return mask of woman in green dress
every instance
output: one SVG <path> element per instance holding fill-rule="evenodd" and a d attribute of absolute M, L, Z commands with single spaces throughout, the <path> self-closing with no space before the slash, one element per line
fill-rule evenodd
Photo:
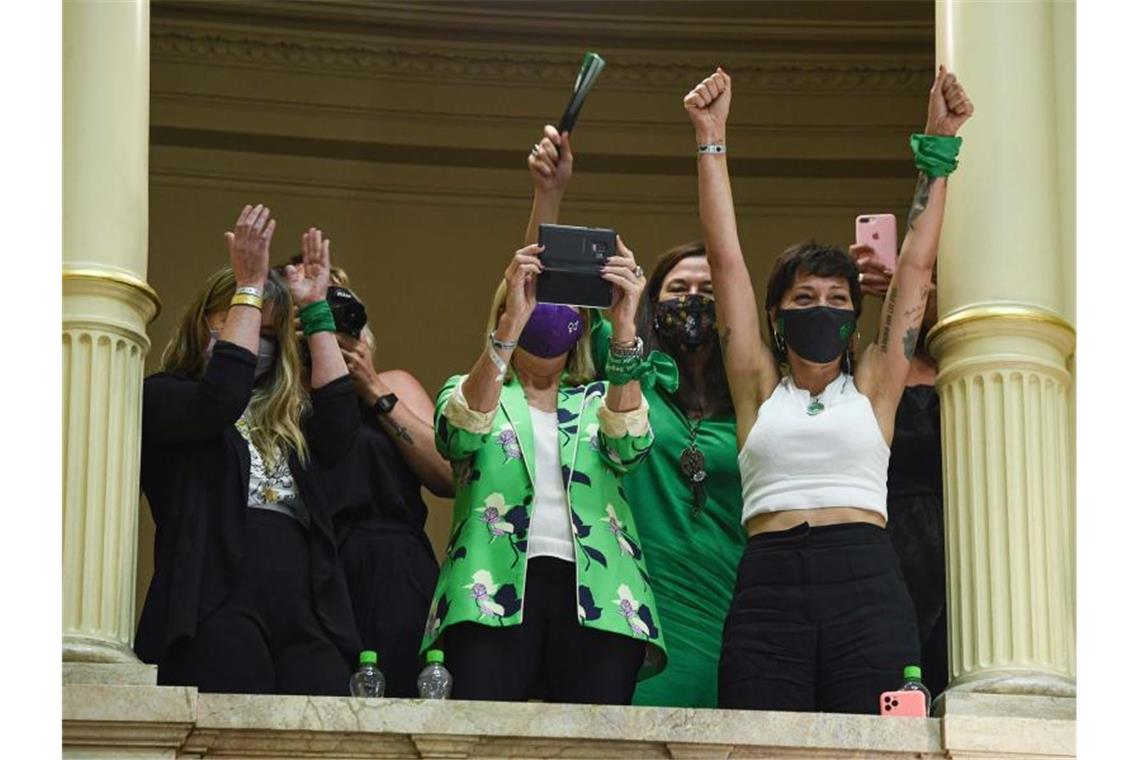
<path fill-rule="evenodd" d="M 736 571 L 746 538 L 740 520 L 742 501 L 736 454 L 734 414 L 715 328 L 716 321 L 710 271 L 703 244 L 696 242 L 677 247 L 660 257 L 643 290 L 637 317 L 637 330 L 659 371 L 641 383 L 656 441 L 641 467 L 625 476 L 624 488 L 637 523 L 663 629 L 669 639 L 669 667 L 658 677 L 638 683 L 633 704 L 653 706 L 716 707 L 722 627 L 734 590 Z M 547 125 L 542 141 L 533 148 L 528 162 L 536 190 L 526 243 L 536 240 L 539 223 L 556 223 L 563 194 L 571 176 L 573 159 L 568 136 Z M 608 321 L 595 318 L 591 332 L 595 366 L 604 367 L 612 329 Z"/>

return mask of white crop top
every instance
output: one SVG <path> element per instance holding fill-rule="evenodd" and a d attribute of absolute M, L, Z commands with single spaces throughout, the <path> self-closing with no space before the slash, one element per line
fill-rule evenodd
<path fill-rule="evenodd" d="M 795 387 L 790 376 L 784 378 L 758 412 L 757 418 L 738 457 L 743 489 L 742 524 L 758 513 L 831 507 L 856 507 L 875 511 L 886 517 L 887 474 L 890 452 L 868 399 L 856 389 L 853 376 L 841 373 L 819 396 L 818 401 L 824 407 L 814 415 L 808 413 L 813 400 L 809 391 Z"/>

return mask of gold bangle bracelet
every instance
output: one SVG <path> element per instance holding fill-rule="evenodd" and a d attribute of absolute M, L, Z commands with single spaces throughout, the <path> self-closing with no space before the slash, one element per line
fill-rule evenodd
<path fill-rule="evenodd" d="M 263 298 L 241 293 L 233 295 L 230 304 L 231 306 L 242 305 L 249 306 L 261 310 L 263 305 Z"/>

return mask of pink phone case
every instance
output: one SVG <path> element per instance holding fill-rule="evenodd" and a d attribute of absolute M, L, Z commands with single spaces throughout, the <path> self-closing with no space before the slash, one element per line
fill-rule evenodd
<path fill-rule="evenodd" d="M 880 697 L 880 712 L 881 716 L 904 717 L 927 717 L 925 701 L 926 697 L 921 691 L 906 690 L 908 691 L 893 691 L 883 692 Z"/>
<path fill-rule="evenodd" d="M 856 220 L 856 244 L 870 246 L 875 250 L 874 259 L 887 268 L 893 270 L 897 261 L 897 243 L 896 220 L 894 214 L 867 214 L 858 216 Z"/>

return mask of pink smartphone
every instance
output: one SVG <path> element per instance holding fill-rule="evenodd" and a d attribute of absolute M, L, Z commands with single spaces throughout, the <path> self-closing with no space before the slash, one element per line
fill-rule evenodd
<path fill-rule="evenodd" d="M 874 259 L 885 267 L 893 271 L 897 261 L 897 243 L 896 220 L 894 214 L 867 214 L 858 216 L 856 220 L 856 229 L 855 240 L 857 245 L 867 245 L 874 249 Z"/>
<path fill-rule="evenodd" d="M 880 715 L 885 716 L 908 717 L 928 717 L 925 703 L 926 697 L 921 691 L 908 690 L 906 691 L 890 691 L 882 693 L 880 699 Z"/>

